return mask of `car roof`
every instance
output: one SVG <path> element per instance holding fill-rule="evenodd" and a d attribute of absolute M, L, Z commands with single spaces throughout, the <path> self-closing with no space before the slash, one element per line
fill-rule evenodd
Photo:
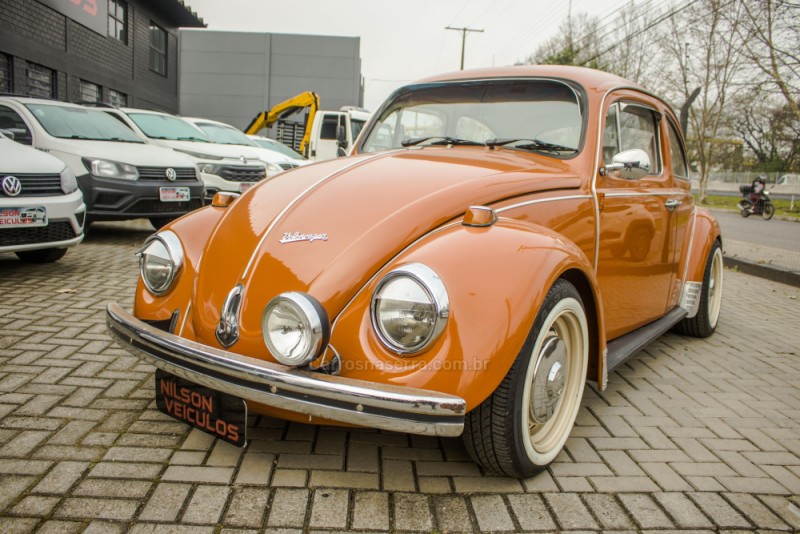
<path fill-rule="evenodd" d="M 83 106 L 79 104 L 47 98 L 40 98 L 31 96 L 11 95 L 3 94 L 5 95 L 0 95 L 0 99 L 7 100 L 12 100 L 21 104 L 45 104 L 81 108 L 85 109 L 88 106 Z"/>

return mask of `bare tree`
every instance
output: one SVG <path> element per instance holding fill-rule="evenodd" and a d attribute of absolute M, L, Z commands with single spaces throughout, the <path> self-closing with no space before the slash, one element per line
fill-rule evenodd
<path fill-rule="evenodd" d="M 590 17 L 584 12 L 575 16 L 570 16 L 562 22 L 556 35 L 537 48 L 535 52 L 524 61 L 525 64 L 544 64 L 581 65 L 587 62 L 589 67 L 602 69 L 603 65 L 598 59 L 588 60 L 594 56 L 598 56 L 599 48 L 598 33 L 598 18 Z"/>
<path fill-rule="evenodd" d="M 800 3 L 784 0 L 761 0 L 756 2 L 741 0 L 742 21 L 738 28 L 738 34 L 745 55 L 756 68 L 757 72 L 776 88 L 784 98 L 789 109 L 796 119 L 800 122 Z"/>
<path fill-rule="evenodd" d="M 739 0 L 698 0 L 669 18 L 668 33 L 662 41 L 663 53 L 672 67 L 664 72 L 665 88 L 675 102 L 682 102 L 688 99 L 696 87 L 700 88 L 699 96 L 690 109 L 688 143 L 691 155 L 698 165 L 700 202 L 705 202 L 707 197 L 707 182 L 716 153 L 720 153 L 723 147 L 718 136 L 724 131 L 724 114 L 742 62 L 740 47 L 730 45 L 738 39 L 741 16 L 741 5 Z"/>

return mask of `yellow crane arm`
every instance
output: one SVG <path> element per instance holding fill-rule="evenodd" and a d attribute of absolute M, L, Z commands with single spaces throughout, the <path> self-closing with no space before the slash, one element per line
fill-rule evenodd
<path fill-rule="evenodd" d="M 308 91 L 299 94 L 287 100 L 276 105 L 272 108 L 258 113 L 251 121 L 244 131 L 249 135 L 255 135 L 264 128 L 268 128 L 280 119 L 287 117 L 305 108 L 309 108 L 303 136 L 300 147 L 300 152 L 303 154 L 310 139 L 311 129 L 315 115 L 320 105 L 319 95 L 314 92 Z"/>

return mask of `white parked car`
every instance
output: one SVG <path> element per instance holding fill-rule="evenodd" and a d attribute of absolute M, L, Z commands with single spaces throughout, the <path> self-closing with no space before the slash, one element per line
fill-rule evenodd
<path fill-rule="evenodd" d="M 87 207 L 86 225 L 93 221 L 148 218 L 156 229 L 176 218 L 203 205 L 203 187 L 194 161 L 186 155 L 148 144 L 128 128 L 99 110 L 74 104 L 39 98 L 8 96 L 0 96 L 0 129 L 7 129 L 13 133 L 15 141 L 47 152 L 64 162 L 76 177 Z"/>
<path fill-rule="evenodd" d="M 104 108 L 103 111 L 116 118 L 150 143 L 175 150 L 193 157 L 205 186 L 207 199 L 211 199 L 217 191 L 243 192 L 257 182 L 282 171 L 279 166 L 262 160 L 263 153 L 255 146 L 246 147 L 214 143 L 201 129 L 182 118 L 163 112 L 129 108 Z"/>
<path fill-rule="evenodd" d="M 276 140 L 270 138 L 257 135 L 248 135 L 247 137 L 249 138 L 260 147 L 278 152 L 285 156 L 290 163 L 294 166 L 301 166 L 313 163 L 290 147 Z"/>
<path fill-rule="evenodd" d="M 84 235 L 83 230 L 86 208 L 74 174 L 60 159 L 15 142 L 0 133 L 0 225 L 0 252 L 13 252 L 24 261 L 40 263 L 55 261 L 63 257 L 68 248 L 82 242 Z"/>

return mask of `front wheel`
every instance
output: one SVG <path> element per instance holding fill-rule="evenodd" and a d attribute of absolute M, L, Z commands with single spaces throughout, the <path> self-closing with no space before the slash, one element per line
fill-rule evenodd
<path fill-rule="evenodd" d="M 762 216 L 764 220 L 769 220 L 773 217 L 775 209 L 773 204 L 769 203 L 765 203 L 764 208 L 763 206 Z"/>
<path fill-rule="evenodd" d="M 574 424 L 581 402 L 587 373 L 589 340 L 586 315 L 581 298 L 574 286 L 560 278 L 550 289 L 538 313 L 524 345 L 504 379 L 490 397 L 466 416 L 464 432 L 462 438 L 471 457 L 488 470 L 519 478 L 532 476 L 546 468 L 562 450 Z"/>
<path fill-rule="evenodd" d="M 160 217 L 150 217 L 149 221 L 155 230 L 160 230 L 162 227 L 178 218 L 178 216 L 164 216 Z"/>

